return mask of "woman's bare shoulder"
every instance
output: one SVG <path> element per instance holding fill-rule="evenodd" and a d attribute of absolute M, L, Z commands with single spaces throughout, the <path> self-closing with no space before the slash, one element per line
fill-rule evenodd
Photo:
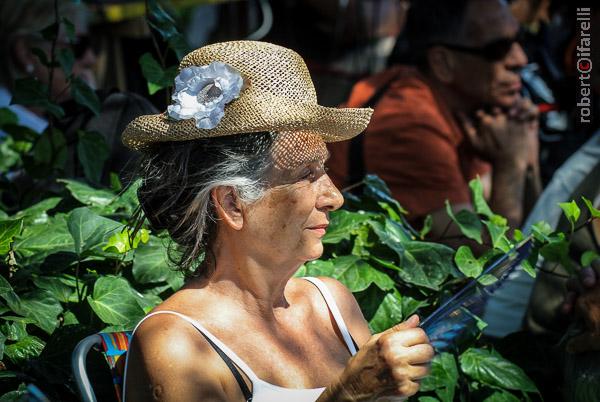
<path fill-rule="evenodd" d="M 157 314 L 144 320 L 137 329 L 130 345 L 127 374 L 127 400 L 130 402 L 152 400 L 171 401 L 196 400 L 224 401 L 228 399 L 222 381 L 226 373 L 221 366 L 224 365 L 212 348 L 198 331 L 188 322 L 174 314 Z"/>

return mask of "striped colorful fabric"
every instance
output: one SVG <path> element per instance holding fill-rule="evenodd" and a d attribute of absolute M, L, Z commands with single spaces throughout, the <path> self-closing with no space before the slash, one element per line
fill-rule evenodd
<path fill-rule="evenodd" d="M 131 330 L 126 332 L 103 333 L 99 333 L 102 340 L 102 352 L 111 370 L 118 401 L 122 402 L 122 390 L 125 360 L 125 353 L 127 352 L 132 334 Z"/>

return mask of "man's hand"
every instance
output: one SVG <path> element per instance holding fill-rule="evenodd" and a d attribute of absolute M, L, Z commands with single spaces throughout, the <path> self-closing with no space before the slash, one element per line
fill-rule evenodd
<path fill-rule="evenodd" d="M 562 306 L 562 312 L 566 314 L 571 314 L 583 320 L 586 328 L 585 332 L 571 339 L 567 345 L 567 351 L 571 353 L 578 353 L 593 350 L 600 351 L 600 262 L 594 261 L 591 267 L 582 268 L 578 279 L 570 279 L 567 283 L 568 292 L 565 301 Z"/>
<path fill-rule="evenodd" d="M 461 121 L 468 140 L 475 151 L 485 159 L 489 160 L 495 166 L 510 163 L 518 163 L 526 167 L 537 163 L 539 146 L 538 135 L 538 110 L 529 99 L 520 98 L 511 109 L 505 112 L 498 108 L 494 108 L 490 113 L 481 110 L 477 111 L 473 120 L 463 115 L 458 115 Z"/>

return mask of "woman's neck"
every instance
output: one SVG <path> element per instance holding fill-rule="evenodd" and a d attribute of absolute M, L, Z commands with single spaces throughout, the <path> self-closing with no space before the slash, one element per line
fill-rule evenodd
<path fill-rule="evenodd" d="M 286 289 L 291 278 L 300 266 L 302 262 L 287 262 L 261 258 L 236 251 L 228 247 L 226 252 L 215 251 L 216 268 L 206 283 L 206 289 L 226 297 L 230 300 L 235 300 L 244 310 L 253 315 L 257 315 L 264 320 L 274 319 L 277 310 L 287 308 L 289 304 L 286 298 Z"/>

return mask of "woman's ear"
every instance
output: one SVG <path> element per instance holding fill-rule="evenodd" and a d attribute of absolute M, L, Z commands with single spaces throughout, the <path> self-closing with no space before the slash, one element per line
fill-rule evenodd
<path fill-rule="evenodd" d="M 211 195 L 212 199 L 218 219 L 222 221 L 235 230 L 241 230 L 243 226 L 243 221 L 242 204 L 236 192 L 233 187 L 225 186 L 219 186 L 211 191 Z"/>
<path fill-rule="evenodd" d="M 454 71 L 455 61 L 451 54 L 444 48 L 440 46 L 434 46 L 428 50 L 427 55 L 428 64 L 432 75 L 438 80 L 446 84 L 454 82 Z"/>

